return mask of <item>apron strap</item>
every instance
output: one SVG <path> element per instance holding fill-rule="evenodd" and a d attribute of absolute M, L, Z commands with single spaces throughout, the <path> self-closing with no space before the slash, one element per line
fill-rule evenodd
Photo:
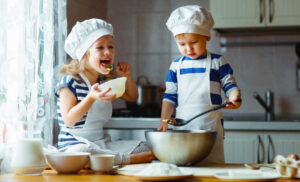
<path fill-rule="evenodd" d="M 207 52 L 207 60 L 206 69 L 206 73 L 209 73 L 211 68 L 211 62 L 212 64 L 211 56 L 210 52 Z"/>
<path fill-rule="evenodd" d="M 180 68 L 182 61 L 184 57 L 185 56 L 182 56 L 179 61 L 178 63 L 177 70 L 177 74 L 179 77 L 180 73 Z"/>
<path fill-rule="evenodd" d="M 80 74 L 79 72 L 79 74 L 87 85 L 90 91 L 91 88 L 91 85 L 88 79 L 85 75 L 85 74 L 81 72 Z"/>

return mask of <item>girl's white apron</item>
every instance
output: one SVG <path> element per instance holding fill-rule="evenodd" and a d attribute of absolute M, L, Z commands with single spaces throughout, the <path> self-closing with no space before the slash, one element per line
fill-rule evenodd
<path fill-rule="evenodd" d="M 111 142 L 109 135 L 104 134 L 103 127 L 105 123 L 111 119 L 112 111 L 112 102 L 107 102 L 95 101 L 92 106 L 88 111 L 86 120 L 83 128 L 69 129 L 69 133 L 70 133 L 78 140 L 83 143 L 87 144 L 87 148 L 91 149 L 95 149 L 98 151 L 103 151 L 103 153 L 110 153 L 109 150 L 111 150 L 115 153 L 125 153 L 129 154 L 139 145 L 140 141 L 132 140 L 123 140 Z M 91 85 L 89 81 L 86 76 L 81 72 L 80 75 L 87 85 L 90 91 Z M 71 150 L 73 151 L 77 149 L 75 145 Z M 78 145 L 80 151 L 82 146 Z"/>
<path fill-rule="evenodd" d="M 176 109 L 176 118 L 186 119 L 190 119 L 192 117 L 213 107 L 210 94 L 211 93 L 210 84 L 211 55 L 208 51 L 207 60 L 204 60 L 206 69 L 205 73 L 196 75 L 194 74 L 180 74 L 180 67 L 182 62 L 183 56 L 180 60 L 177 68 L 178 92 L 178 103 L 181 103 Z M 217 130 L 218 134 L 216 143 L 214 147 L 209 155 L 203 162 L 219 163 L 224 163 L 223 135 L 223 128 L 221 123 L 222 115 L 220 109 L 206 114 L 195 119 L 186 125 L 178 127 L 174 127 L 175 130 Z"/>

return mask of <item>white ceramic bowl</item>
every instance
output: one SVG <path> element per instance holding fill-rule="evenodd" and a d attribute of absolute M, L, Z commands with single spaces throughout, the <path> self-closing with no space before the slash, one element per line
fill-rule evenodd
<path fill-rule="evenodd" d="M 126 77 L 123 77 L 119 78 L 113 79 L 104 83 L 100 84 L 98 88 L 103 91 L 109 89 L 107 88 L 111 88 L 111 90 L 107 93 L 111 95 L 116 94 L 116 96 L 117 98 L 122 96 L 123 95 L 125 91 L 125 87 L 127 78 Z"/>
<path fill-rule="evenodd" d="M 74 152 L 70 153 L 66 152 L 61 152 L 57 153 L 52 153 L 46 154 L 46 158 L 51 167 L 59 173 L 76 173 L 82 169 L 86 164 L 89 160 L 89 157 L 90 153 L 84 152 Z"/>
<path fill-rule="evenodd" d="M 108 172 L 112 170 L 114 165 L 114 161 L 115 155 L 109 154 L 98 154 L 94 155 L 91 155 L 90 157 L 91 169 L 95 171 L 102 172 Z"/>

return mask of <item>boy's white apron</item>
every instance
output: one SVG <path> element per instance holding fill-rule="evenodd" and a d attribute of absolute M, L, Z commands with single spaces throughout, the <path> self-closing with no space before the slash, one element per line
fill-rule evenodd
<path fill-rule="evenodd" d="M 176 118 L 189 119 L 194 116 L 211 108 L 214 107 L 211 102 L 211 96 L 210 81 L 211 57 L 210 53 L 208 51 L 207 55 L 207 59 L 205 61 L 205 66 L 206 68 L 205 73 L 197 74 L 180 74 L 180 67 L 182 62 L 183 56 L 180 60 L 177 68 L 178 92 L 178 101 L 179 105 L 176 109 Z M 184 126 L 178 127 L 174 127 L 174 129 L 179 130 L 217 130 L 218 132 L 217 142 L 209 155 L 203 162 L 224 163 L 223 135 L 223 128 L 221 123 L 222 115 L 220 109 L 206 114 L 202 116 L 195 119 L 188 124 Z"/>
<path fill-rule="evenodd" d="M 87 144 L 89 149 L 96 149 L 97 151 L 101 150 L 105 153 L 110 153 L 109 150 L 112 150 L 115 154 L 115 152 L 120 153 L 125 153 L 129 154 L 137 147 L 140 141 L 132 140 L 123 140 L 111 142 L 109 136 L 104 134 L 103 127 L 105 123 L 111 119 L 112 109 L 112 102 L 107 102 L 95 101 L 87 113 L 87 117 L 83 128 L 69 129 L 69 132 L 78 140 L 83 143 Z M 87 85 L 90 91 L 91 85 L 89 81 L 83 73 L 80 73 L 80 75 Z"/>

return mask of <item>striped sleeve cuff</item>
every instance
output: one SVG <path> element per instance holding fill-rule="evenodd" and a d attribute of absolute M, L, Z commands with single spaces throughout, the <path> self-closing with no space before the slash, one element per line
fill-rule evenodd
<path fill-rule="evenodd" d="M 177 94 L 171 94 L 165 93 L 163 99 L 163 101 L 166 101 L 172 103 L 173 105 L 177 106 L 178 102 L 177 100 L 178 100 Z"/>
<path fill-rule="evenodd" d="M 75 81 L 72 77 L 68 76 L 64 76 L 59 83 L 57 83 L 55 90 L 55 96 L 58 97 L 59 97 L 59 93 L 60 89 L 64 87 L 68 87 L 73 93 L 75 95 L 76 95 L 76 91 L 73 85 L 74 81 Z"/>
<path fill-rule="evenodd" d="M 114 165 L 115 163 L 115 165 L 119 165 L 124 164 L 122 165 L 129 164 L 130 164 L 130 154 L 126 154 L 122 153 L 123 154 L 119 154 L 115 155 Z"/>
<path fill-rule="evenodd" d="M 227 87 L 226 91 L 224 90 L 225 93 L 228 98 L 230 92 L 233 90 L 239 90 L 239 88 L 234 84 L 231 85 L 233 86 Z"/>

